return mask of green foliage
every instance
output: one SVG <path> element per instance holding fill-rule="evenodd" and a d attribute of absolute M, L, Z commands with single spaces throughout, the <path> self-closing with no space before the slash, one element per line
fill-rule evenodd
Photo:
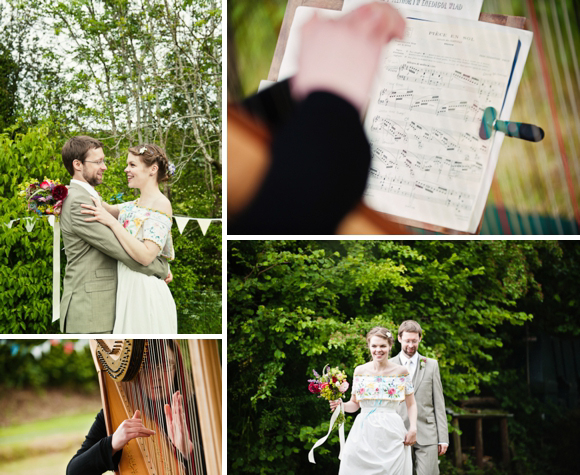
<path fill-rule="evenodd" d="M 8 343 L 0 344 L 0 369 L 2 376 L 1 388 L 6 389 L 17 389 L 28 388 L 39 389 L 49 387 L 68 387 L 76 389 L 81 388 L 87 391 L 95 390 L 98 386 L 95 377 L 95 368 L 88 344 L 82 351 L 64 351 L 65 342 L 52 342 L 49 352 L 45 353 L 37 360 L 30 351 L 31 348 L 43 344 L 46 340 L 9 340 Z M 73 342 L 77 340 L 69 340 Z"/>
<path fill-rule="evenodd" d="M 291 241 L 239 242 L 229 241 L 228 251 L 228 408 L 230 412 L 228 434 L 229 469 L 236 473 L 307 473 L 314 470 L 306 461 L 306 452 L 328 429 L 328 405 L 307 393 L 307 378 L 327 364 L 345 369 L 351 380 L 354 367 L 369 359 L 364 335 L 372 326 L 382 325 L 395 330 L 404 319 L 418 320 L 425 331 L 420 353 L 439 359 L 447 406 L 451 406 L 499 379 L 499 367 L 492 362 L 492 353 L 503 345 L 499 329 L 519 326 L 531 320 L 532 315 L 518 308 L 517 303 L 524 297 L 539 304 L 544 296 L 535 275 L 542 263 L 541 254 L 556 260 L 563 255 L 558 243 L 543 241 L 347 241 L 341 242 Z M 337 445 L 331 441 L 317 452 L 317 472 L 336 472 Z"/>

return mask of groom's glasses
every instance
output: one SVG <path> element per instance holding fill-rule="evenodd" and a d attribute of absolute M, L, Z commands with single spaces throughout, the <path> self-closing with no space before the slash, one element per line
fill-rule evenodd
<path fill-rule="evenodd" d="M 85 160 L 84 163 L 93 163 L 98 165 L 99 166 L 106 164 L 106 160 L 104 159 L 97 161 L 93 161 Z"/>

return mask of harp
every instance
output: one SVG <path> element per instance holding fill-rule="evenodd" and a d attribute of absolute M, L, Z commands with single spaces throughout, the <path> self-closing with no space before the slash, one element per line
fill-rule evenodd
<path fill-rule="evenodd" d="M 124 446 L 122 456 L 116 474 L 121 475 L 133 474 L 144 475 L 221 475 L 221 367 L 216 340 L 195 340 L 127 339 L 123 340 L 91 340 L 90 345 L 98 376 L 107 430 L 108 435 L 112 435 L 123 421 L 132 417 L 136 410 L 140 411 L 143 424 L 156 432 L 152 437 L 132 439 Z M 178 390 L 182 398 L 180 420 L 181 430 L 170 437 L 165 414 L 165 405 L 176 406 L 174 396 Z"/>

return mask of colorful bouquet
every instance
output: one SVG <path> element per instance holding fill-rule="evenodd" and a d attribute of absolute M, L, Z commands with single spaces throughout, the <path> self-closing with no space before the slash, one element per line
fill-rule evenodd
<path fill-rule="evenodd" d="M 337 367 L 331 368 L 327 364 L 323 369 L 321 377 L 314 369 L 313 372 L 317 379 L 308 379 L 309 384 L 308 388 L 310 392 L 329 401 L 340 399 L 342 398 L 349 387 L 346 374 Z M 337 426 L 343 424 L 345 420 L 344 413 L 341 411 L 336 421 Z"/>
<path fill-rule="evenodd" d="M 68 196 L 68 188 L 57 180 L 51 180 L 45 177 L 43 181 L 34 180 L 22 183 L 19 187 L 20 191 L 18 195 L 26 199 L 28 210 L 39 215 L 53 215 L 58 216 L 61 214 L 63 201 Z"/>

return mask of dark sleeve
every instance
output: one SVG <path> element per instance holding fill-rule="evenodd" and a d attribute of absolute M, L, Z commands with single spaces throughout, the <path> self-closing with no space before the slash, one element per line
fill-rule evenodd
<path fill-rule="evenodd" d="M 72 458 L 67 467 L 66 475 L 100 475 L 109 470 L 113 470 L 117 469 L 121 457 L 122 451 L 117 452 L 113 457 L 112 450 L 111 436 L 107 436 L 103 410 L 101 410 L 98 414 L 81 447 L 74 457 Z"/>
<path fill-rule="evenodd" d="M 261 187 L 248 207 L 233 220 L 228 221 L 228 234 L 332 234 L 342 219 L 360 200 L 365 188 L 371 156 L 369 144 L 364 133 L 358 112 L 349 102 L 336 95 L 326 92 L 314 92 L 299 104 L 293 104 L 290 99 L 287 84 L 282 83 L 278 91 L 261 97 L 261 106 L 255 104 L 260 95 L 244 103 L 250 112 L 266 121 L 273 135 L 271 150 L 271 166 Z"/>

